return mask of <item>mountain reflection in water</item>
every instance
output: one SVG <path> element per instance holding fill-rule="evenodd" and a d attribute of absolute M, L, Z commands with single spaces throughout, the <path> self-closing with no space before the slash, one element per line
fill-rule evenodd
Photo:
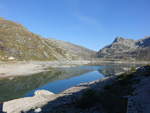
<path fill-rule="evenodd" d="M 70 87 L 74 86 L 83 82 L 88 82 L 99 79 L 103 78 L 105 76 L 115 75 L 115 73 L 119 73 L 120 72 L 125 71 L 125 68 L 129 68 L 133 65 L 105 65 L 101 66 L 82 66 L 67 68 L 51 69 L 48 71 L 33 75 L 17 77 L 13 77 L 8 78 L 0 79 L 0 102 L 7 101 L 12 99 L 21 98 L 19 97 L 29 96 L 33 95 L 34 91 L 40 89 L 44 89 L 52 91 L 55 93 L 58 93 Z"/>

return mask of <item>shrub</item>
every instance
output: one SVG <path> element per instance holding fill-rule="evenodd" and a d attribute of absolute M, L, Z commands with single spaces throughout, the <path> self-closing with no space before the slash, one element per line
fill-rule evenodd
<path fill-rule="evenodd" d="M 132 72 L 136 72 L 136 69 L 133 65 L 130 70 Z"/>

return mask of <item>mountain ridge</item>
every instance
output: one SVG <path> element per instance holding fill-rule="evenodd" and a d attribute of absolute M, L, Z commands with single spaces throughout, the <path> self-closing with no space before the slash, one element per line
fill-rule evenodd
<path fill-rule="evenodd" d="M 86 48 L 70 43 L 63 41 L 56 40 L 54 39 L 50 39 L 44 38 L 36 34 L 31 32 L 22 25 L 11 21 L 10 20 L 6 20 L 2 18 L 0 18 L 0 60 L 4 61 L 11 60 L 51 60 L 49 61 L 56 60 L 73 60 L 84 59 L 88 59 L 92 56 L 94 56 L 96 52 Z"/>
<path fill-rule="evenodd" d="M 99 58 L 109 59 L 116 60 L 150 60 L 150 56 L 148 51 L 150 50 L 150 37 L 146 37 L 138 40 L 128 39 L 126 39 L 122 37 L 117 37 L 111 44 L 106 46 L 97 52 L 98 59 Z"/>

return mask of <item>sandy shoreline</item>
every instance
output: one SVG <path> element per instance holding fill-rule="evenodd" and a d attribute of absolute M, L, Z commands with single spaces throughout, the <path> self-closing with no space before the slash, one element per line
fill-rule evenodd
<path fill-rule="evenodd" d="M 39 73 L 45 71 L 47 71 L 48 68 L 56 68 L 69 67 L 81 65 L 84 65 L 89 63 L 89 61 L 61 61 L 45 62 L 37 62 L 39 61 L 35 62 L 34 61 L 30 62 L 21 62 L 5 63 L 0 63 L 0 78 L 8 77 L 21 76 L 25 76 L 34 74 Z"/>

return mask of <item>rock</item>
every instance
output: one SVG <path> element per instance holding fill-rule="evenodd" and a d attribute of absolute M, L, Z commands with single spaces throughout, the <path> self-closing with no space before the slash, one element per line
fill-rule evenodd
<path fill-rule="evenodd" d="M 49 96 L 54 95 L 54 93 L 47 90 L 39 90 L 35 91 L 34 95 L 35 93 L 35 96 Z"/>
<path fill-rule="evenodd" d="M 131 60 L 133 61 L 138 60 L 142 61 L 143 59 L 143 61 L 148 60 L 150 59 L 150 52 L 149 54 L 150 48 L 150 37 L 148 37 L 138 40 L 127 39 L 120 37 L 118 37 L 112 42 L 113 43 L 109 45 L 100 50 L 99 51 L 97 54 L 98 57 L 101 58 L 113 60 Z"/>
<path fill-rule="evenodd" d="M 150 72 L 150 66 L 148 65 L 146 66 L 145 66 L 137 68 L 137 72 Z"/>
<path fill-rule="evenodd" d="M 38 108 L 33 111 L 36 113 L 38 113 L 42 111 L 42 109 L 40 108 Z"/>
<path fill-rule="evenodd" d="M 36 91 L 34 96 L 32 97 L 26 97 L 18 99 L 11 100 L 3 103 L 3 112 L 10 113 L 19 113 L 26 112 L 33 109 L 34 110 L 37 112 L 40 112 L 41 111 L 41 107 L 45 105 L 50 101 L 55 99 L 56 97 L 57 96 L 53 93 L 46 90 L 39 90 L 37 91 Z"/>
<path fill-rule="evenodd" d="M 15 58 L 13 57 L 8 57 L 8 60 L 15 60 Z"/>

